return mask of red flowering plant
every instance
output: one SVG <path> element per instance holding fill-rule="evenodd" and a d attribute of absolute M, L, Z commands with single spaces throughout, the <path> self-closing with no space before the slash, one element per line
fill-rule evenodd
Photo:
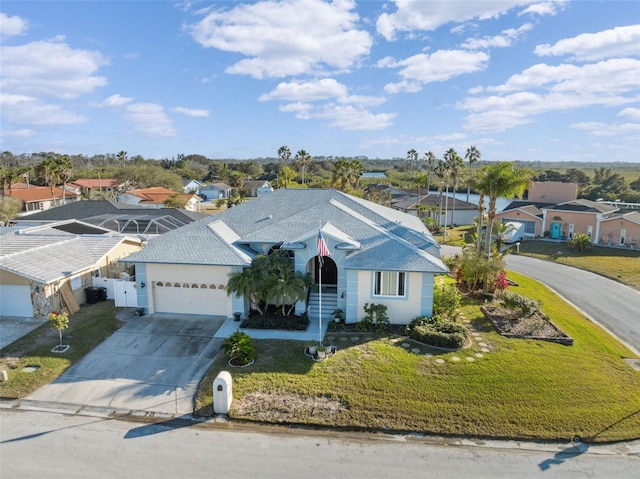
<path fill-rule="evenodd" d="M 509 284 L 506 271 L 501 271 L 497 276 L 494 282 L 494 291 L 495 295 L 499 297 L 504 291 L 508 288 Z"/>

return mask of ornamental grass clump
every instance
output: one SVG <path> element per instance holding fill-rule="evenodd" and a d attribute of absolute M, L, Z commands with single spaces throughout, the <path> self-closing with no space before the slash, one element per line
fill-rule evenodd
<path fill-rule="evenodd" d="M 503 303 L 506 308 L 514 310 L 520 313 L 521 316 L 527 318 L 539 311 L 539 303 L 535 300 L 526 297 L 517 293 L 508 292 L 504 292 L 501 297 Z"/>

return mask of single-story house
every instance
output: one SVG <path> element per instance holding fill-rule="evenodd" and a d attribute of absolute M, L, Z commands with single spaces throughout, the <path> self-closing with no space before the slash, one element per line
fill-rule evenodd
<path fill-rule="evenodd" d="M 193 211 L 197 210 L 197 205 L 202 202 L 202 198 L 195 194 L 190 193 L 182 194 L 163 187 L 152 187 L 149 188 L 130 190 L 118 194 L 117 201 L 123 203 L 143 206 L 158 209 L 165 208 L 164 202 L 173 196 L 178 195 L 182 197 L 187 201 L 186 210 Z"/>
<path fill-rule="evenodd" d="M 138 305 L 151 313 L 164 312 L 214 315 L 232 318 L 235 311 L 247 315 L 249 306 L 246 297 L 227 294 L 226 288 L 230 273 L 242 272 L 259 253 L 267 254 L 275 248 L 288 251 L 295 271 L 308 274 L 314 283 L 310 291 L 320 291 L 322 304 L 343 310 L 348 323 L 362 320 L 364 303 L 386 304 L 391 323 L 405 324 L 419 316 L 432 316 L 434 276 L 449 272 L 440 257 L 440 247 L 422 221 L 414 216 L 330 189 L 280 189 L 150 240 L 142 250 L 127 257 L 124 262 L 135 265 L 136 283 L 147 287 L 137 287 Z M 319 262 L 317 245 L 320 230 L 331 255 Z M 316 314 L 310 300 L 296 303 L 296 313 Z M 329 313 L 324 307 L 322 317 Z"/>
<path fill-rule="evenodd" d="M 90 179 L 86 178 L 78 178 L 67 184 L 67 190 L 72 191 L 77 194 L 89 198 L 98 193 L 104 193 L 115 196 L 115 193 L 124 186 L 124 183 L 115 179 L 105 178 Z"/>
<path fill-rule="evenodd" d="M 496 220 L 503 222 L 501 223 L 512 222 L 523 223 L 525 228 L 524 233 L 525 238 L 535 238 L 543 236 L 544 231 L 543 226 L 543 213 L 541 208 L 553 206 L 553 204 L 536 202 L 532 202 L 520 200 L 514 200 L 504 209 L 496 214 Z"/>
<path fill-rule="evenodd" d="M 242 189 L 244 193 L 245 197 L 258 197 L 265 193 L 273 192 L 273 189 L 270 184 L 268 180 L 248 180 L 243 183 Z"/>
<path fill-rule="evenodd" d="M 23 202 L 22 211 L 26 213 L 41 211 L 68 203 L 77 201 L 80 197 L 71 191 L 67 191 L 57 187 L 53 187 L 53 195 L 50 187 L 46 186 L 29 186 L 26 188 L 14 188 L 12 184 L 12 190 L 4 190 L 4 195 L 20 199 Z"/>
<path fill-rule="evenodd" d="M 591 237 L 594 244 L 598 244 L 601 237 L 600 226 L 603 220 L 614 216 L 618 209 L 617 207 L 584 199 L 575 200 L 541 208 L 543 215 L 543 229 L 545 236 L 547 232 L 550 239 L 571 239 L 575 233 L 581 232 Z"/>
<path fill-rule="evenodd" d="M 229 185 L 221 181 L 215 181 L 208 185 L 199 188 L 197 192 L 198 195 L 205 200 L 228 199 L 231 195 L 233 188 Z"/>
<path fill-rule="evenodd" d="M 65 221 L 44 226 L 21 229 L 0 236 L 0 316 L 44 318 L 52 311 L 63 309 L 76 312 L 79 304 L 86 302 L 85 288 L 92 286 L 93 277 L 117 277 L 125 271 L 124 264 L 117 261 L 142 248 L 142 240 L 77 221 Z"/>
<path fill-rule="evenodd" d="M 183 185 L 183 189 L 184 193 L 197 193 L 200 188 L 204 186 L 205 186 L 205 184 L 197 180 L 193 179 L 189 180 L 187 179 L 183 179 L 182 181 Z"/>
<path fill-rule="evenodd" d="M 167 208 L 157 209 L 104 200 L 88 200 L 84 201 L 78 201 L 17 218 L 14 222 L 18 227 L 40 226 L 65 220 L 77 220 L 124 234 L 141 235 L 155 235 L 164 233 L 209 216 L 204 213 L 175 208 Z"/>

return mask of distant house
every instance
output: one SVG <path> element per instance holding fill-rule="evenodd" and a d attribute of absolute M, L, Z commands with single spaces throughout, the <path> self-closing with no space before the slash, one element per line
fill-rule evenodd
<path fill-rule="evenodd" d="M 105 178 L 91 179 L 79 178 L 67 184 L 67 189 L 85 197 L 89 198 L 93 197 L 96 193 L 101 193 L 115 196 L 116 191 L 117 191 L 123 187 L 124 183 L 114 179 Z"/>
<path fill-rule="evenodd" d="M 600 237 L 599 242 L 608 245 L 625 245 L 636 248 L 640 247 L 640 211 L 631 211 L 601 219 L 600 228 Z"/>
<path fill-rule="evenodd" d="M 273 192 L 273 189 L 268 181 L 264 180 L 248 180 L 243 183 L 242 189 L 246 197 L 258 197 L 265 193 Z"/>
<path fill-rule="evenodd" d="M 229 185 L 224 182 L 220 181 L 214 181 L 212 183 L 202 187 L 198 190 L 198 194 L 203 200 L 207 200 L 228 199 L 231 195 L 233 188 Z"/>
<path fill-rule="evenodd" d="M 193 179 L 190 180 L 186 179 L 182 180 L 184 193 L 197 193 L 200 188 L 204 186 L 205 186 L 205 184 L 200 182 L 200 181 Z"/>
<path fill-rule="evenodd" d="M 521 200 L 512 201 L 506 208 L 496 214 L 496 219 L 502 223 L 511 222 L 518 222 L 524 224 L 525 227 L 524 236 L 528 238 L 534 238 L 543 236 L 544 231 L 543 220 L 543 213 L 541 208 L 552 206 L 554 204 L 537 202 L 532 202 Z"/>
<path fill-rule="evenodd" d="M 157 312 L 198 314 L 231 318 L 234 312 L 249 313 L 249 299 L 235 294 L 228 295 L 226 289 L 230 274 L 243 271 L 259 253 L 266 254 L 275 249 L 287 251 L 294 271 L 309 275 L 314 284 L 308 291 L 308 300 L 298 302 L 295 309 L 298 314 L 307 312 L 312 320 L 320 316 L 318 305 L 323 304 L 322 317 L 326 320 L 334 309 L 343 309 L 348 323 L 363 319 L 365 303 L 386 305 L 391 323 L 406 324 L 418 316 L 432 316 L 434 275 L 449 272 L 440 256 L 440 247 L 422 221 L 411 215 L 330 189 L 279 189 L 205 219 L 150 240 L 145 248 L 125 259 L 126 264 L 135 264 L 137 282 L 147 287 L 137 287 L 138 305 L 153 313 Z M 319 261 L 317 245 L 320 230 L 330 255 Z"/>
<path fill-rule="evenodd" d="M 556 204 L 576 200 L 578 196 L 578 184 L 574 183 L 567 183 L 555 181 L 535 182 L 529 182 L 527 197 L 527 201 L 532 202 L 542 202 L 550 204 Z"/>
<path fill-rule="evenodd" d="M 189 193 L 185 194 L 181 194 L 172 190 L 162 187 L 143 188 L 142 189 L 130 190 L 118 194 L 118 201 L 123 203 L 160 209 L 165 207 L 165 202 L 174 195 L 178 195 L 184 198 L 187 202 L 186 210 L 195 211 L 198 205 L 202 200 L 198 195 Z"/>
<path fill-rule="evenodd" d="M 598 244 L 601 237 L 600 226 L 603 220 L 609 218 L 613 218 L 618 210 L 617 207 L 584 199 L 578 199 L 571 201 L 562 203 L 542 208 L 543 216 L 543 230 L 552 239 L 571 239 L 575 233 L 580 232 L 586 234 L 591 237 L 594 244 Z"/>
<path fill-rule="evenodd" d="M 18 230 L 1 236 L 0 261 L 0 316 L 44 318 L 52 311 L 63 309 L 75 312 L 80 304 L 86 302 L 85 289 L 91 285 L 95 277 L 111 277 L 123 270 L 123 265 L 116 262 L 142 247 L 142 240 L 76 221 L 66 221 L 43 226 Z"/>
<path fill-rule="evenodd" d="M 53 197 L 50 187 L 38 186 L 30 186 L 26 188 L 15 188 L 12 184 L 12 190 L 4 190 L 4 195 L 13 197 L 21 200 L 23 204 L 22 211 L 27 213 L 46 210 L 53 207 L 76 201 L 79 199 L 77 194 L 57 187 L 53 187 Z"/>

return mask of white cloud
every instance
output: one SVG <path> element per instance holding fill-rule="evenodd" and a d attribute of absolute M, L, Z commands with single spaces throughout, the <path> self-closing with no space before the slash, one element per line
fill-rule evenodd
<path fill-rule="evenodd" d="M 486 91 L 501 92 L 519 91 L 537 88 L 547 88 L 551 91 L 575 92 L 583 95 L 589 92 L 602 95 L 607 95 L 630 92 L 639 89 L 638 80 L 638 73 L 640 69 L 640 60 L 625 58 L 621 59 L 613 59 L 582 66 L 567 64 L 552 66 L 545 64 L 538 64 L 526 69 L 521 73 L 510 77 L 505 84 L 494 87 L 487 87 Z"/>
<path fill-rule="evenodd" d="M 151 103 L 137 103 L 126 107 L 127 112 L 125 119 L 134 125 L 135 130 L 154 137 L 171 137 L 177 135 L 171 121 L 164 112 L 164 108 L 160 105 Z"/>
<path fill-rule="evenodd" d="M 119 94 L 114 94 L 107 98 L 103 101 L 95 104 L 92 106 L 101 107 L 106 107 L 115 108 L 120 107 L 124 105 L 133 101 L 133 98 L 128 97 L 124 97 Z"/>
<path fill-rule="evenodd" d="M 568 0 L 559 0 L 555 1 L 547 1 L 536 3 L 529 6 L 518 14 L 521 15 L 529 14 L 541 16 L 547 15 L 552 16 L 556 15 L 559 10 L 563 10 L 568 2 Z"/>
<path fill-rule="evenodd" d="M 279 106 L 279 110 L 283 112 L 288 112 L 295 113 L 296 118 L 307 120 L 312 118 L 310 112 L 314 107 L 310 104 L 295 102 L 297 103 L 293 103 Z"/>
<path fill-rule="evenodd" d="M 25 138 L 32 137 L 35 133 L 33 130 L 29 129 L 20 129 L 16 130 L 6 130 L 2 131 L 2 136 L 8 138 Z"/>
<path fill-rule="evenodd" d="M 508 29 L 501 32 L 501 34 L 493 36 L 486 36 L 482 38 L 474 38 L 468 39 L 460 46 L 463 48 L 476 50 L 481 49 L 494 48 L 498 47 L 502 48 L 511 46 L 513 42 L 525 33 L 533 29 L 533 25 L 530 23 L 526 23 L 516 29 Z"/>
<path fill-rule="evenodd" d="M 65 110 L 62 106 L 53 104 L 48 104 L 37 98 L 30 96 L 5 93 L 0 95 L 0 110 L 2 113 L 2 117 L 13 123 L 18 123 L 38 125 L 76 124 L 86 121 L 85 117 Z"/>
<path fill-rule="evenodd" d="M 640 38 L 640 25 L 629 25 L 615 28 L 596 33 L 584 33 L 575 37 L 561 40 L 552 45 L 544 44 L 536 46 L 534 53 L 540 56 L 563 56 L 568 55 L 573 59 L 580 61 L 592 61 L 614 57 L 637 56 L 639 52 Z"/>
<path fill-rule="evenodd" d="M 598 137 L 605 137 L 624 136 L 632 133 L 640 133 L 640 124 L 636 123 L 616 124 L 610 124 L 599 122 L 581 122 L 570 125 L 571 128 L 573 128 L 589 132 L 591 136 Z"/>
<path fill-rule="evenodd" d="M 247 57 L 226 69 L 226 73 L 251 75 L 256 78 L 293 76 L 329 68 L 339 70 L 347 70 L 370 51 L 372 39 L 368 32 L 357 28 L 359 17 L 355 11 L 355 3 L 351 0 L 336 0 L 330 3 L 319 0 L 285 0 L 279 2 L 268 0 L 255 3 L 237 5 L 231 8 L 205 9 L 206 16 L 198 23 L 188 27 L 193 38 L 204 47 L 215 48 L 223 51 L 239 53 Z"/>
<path fill-rule="evenodd" d="M 459 23 L 474 19 L 485 20 L 496 18 L 517 6 L 534 3 L 534 0 L 485 0 L 476 2 L 462 1 L 439 1 L 441 2 L 418 0 L 395 0 L 397 10 L 392 13 L 382 13 L 377 21 L 377 31 L 388 41 L 395 40 L 397 32 L 428 31 L 433 31 L 443 25 L 453 22 Z"/>
<path fill-rule="evenodd" d="M 460 75 L 485 70 L 490 56 L 483 52 L 471 52 L 463 50 L 440 50 L 430 54 L 419 54 L 394 62 L 386 58 L 384 64 L 388 68 L 402 67 L 398 74 L 408 83 L 395 87 L 401 92 L 403 87 L 416 87 L 410 83 L 418 81 L 424 84 L 440 81 L 445 81 Z M 385 87 L 385 91 L 392 91 L 396 84 L 392 84 Z"/>
<path fill-rule="evenodd" d="M 618 115 L 619 116 L 627 117 L 632 119 L 639 120 L 640 120 L 640 109 L 638 108 L 634 108 L 630 107 L 622 110 Z"/>
<path fill-rule="evenodd" d="M 394 113 L 386 113 L 374 114 L 366 110 L 349 105 L 346 106 L 329 104 L 331 105 L 325 105 L 321 111 L 312 115 L 315 118 L 332 120 L 330 126 L 346 130 L 378 130 L 386 128 L 392 124 L 396 114 Z"/>
<path fill-rule="evenodd" d="M 58 98 L 74 98 L 107 84 L 105 77 L 95 75 L 99 68 L 109 62 L 98 52 L 93 51 L 72 49 L 64 42 L 62 36 L 52 40 L 34 42 L 18 46 L 1 46 L 0 53 L 2 60 L 2 70 L 0 84 L 3 91 L 19 94 L 34 95 L 42 95 Z"/>
<path fill-rule="evenodd" d="M 389 94 L 396 94 L 404 92 L 413 93 L 418 92 L 422 90 L 422 85 L 420 82 L 408 81 L 404 80 L 396 83 L 390 83 L 384 86 L 384 91 Z"/>
<path fill-rule="evenodd" d="M 343 84 L 331 78 L 326 78 L 322 79 L 304 82 L 300 81 L 287 82 L 283 82 L 277 85 L 275 89 L 270 92 L 260 96 L 259 101 L 279 100 L 298 101 L 304 102 L 330 99 L 331 98 L 342 97 L 347 95 L 347 87 Z"/>
<path fill-rule="evenodd" d="M 18 16 L 9 16 L 4 13 L 0 13 L 0 38 L 4 39 L 13 36 L 24 35 L 28 29 L 28 22 L 22 18 Z"/>
<path fill-rule="evenodd" d="M 209 117 L 209 110 L 203 109 L 194 109 L 182 107 L 175 107 L 173 110 L 174 112 L 183 114 L 190 117 L 200 118 Z"/>
<path fill-rule="evenodd" d="M 350 104 L 364 106 L 378 106 L 386 102 L 386 98 L 382 97 L 369 96 L 361 95 L 348 95 L 338 99 L 338 102 L 342 104 Z"/>

